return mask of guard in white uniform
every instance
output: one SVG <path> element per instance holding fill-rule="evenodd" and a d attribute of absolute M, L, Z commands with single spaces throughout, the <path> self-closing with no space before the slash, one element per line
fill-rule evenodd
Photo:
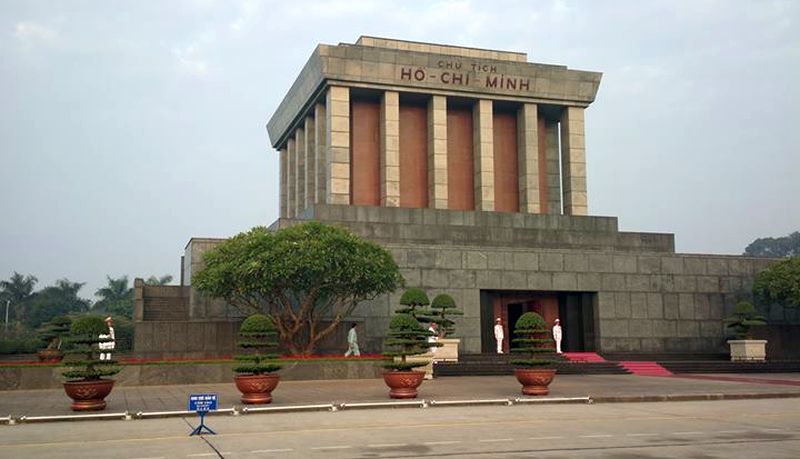
<path fill-rule="evenodd" d="M 503 350 L 504 330 L 501 318 L 497 318 L 496 323 L 494 327 L 494 334 L 496 342 L 496 349 L 498 354 L 503 354 Z"/>
<path fill-rule="evenodd" d="M 108 327 L 108 334 L 100 334 L 98 338 L 109 341 L 105 341 L 101 342 L 97 345 L 100 350 L 100 360 L 111 360 L 112 353 L 111 352 L 115 347 L 115 334 L 113 326 L 113 320 L 111 316 L 105 317 L 105 322 Z"/>
<path fill-rule="evenodd" d="M 562 336 L 562 329 L 560 325 L 560 320 L 555 318 L 555 324 L 552 330 L 553 338 L 555 342 L 556 346 L 556 352 L 561 355 L 562 352 L 561 348 Z"/>

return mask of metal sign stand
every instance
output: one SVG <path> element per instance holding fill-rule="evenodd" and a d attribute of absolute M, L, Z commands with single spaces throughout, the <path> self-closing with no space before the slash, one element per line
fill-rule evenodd
<path fill-rule="evenodd" d="M 217 394 L 190 394 L 189 399 L 189 410 L 197 412 L 200 418 L 200 423 L 190 434 L 190 436 L 199 435 L 203 435 L 204 431 L 209 434 L 216 435 L 216 433 L 204 423 L 205 415 L 210 411 L 217 410 Z"/>

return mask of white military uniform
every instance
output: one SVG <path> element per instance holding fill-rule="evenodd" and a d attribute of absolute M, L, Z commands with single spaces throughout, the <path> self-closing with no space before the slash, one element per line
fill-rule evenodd
<path fill-rule="evenodd" d="M 360 351 L 357 340 L 357 333 L 355 327 L 353 327 L 349 330 L 347 339 L 348 343 L 348 350 L 344 356 L 347 357 L 351 355 L 355 355 L 356 357 L 360 357 Z"/>
<path fill-rule="evenodd" d="M 115 334 L 113 326 L 108 326 L 109 334 L 100 334 L 99 337 L 101 339 L 110 339 L 110 341 L 106 341 L 98 343 L 98 347 L 101 351 L 100 356 L 100 360 L 111 360 L 111 352 L 115 347 Z"/>
<path fill-rule="evenodd" d="M 562 329 L 559 322 L 557 321 L 554 326 L 552 330 L 553 338 L 555 342 L 556 346 L 556 352 L 561 355 L 562 351 L 561 349 L 562 335 Z"/>
<path fill-rule="evenodd" d="M 502 354 L 503 352 L 504 329 L 502 323 L 496 323 L 494 327 L 494 334 L 496 342 L 496 349 L 498 354 Z"/>
<path fill-rule="evenodd" d="M 428 329 L 429 332 L 434 334 L 430 336 L 429 336 L 427 341 L 429 342 L 427 343 L 436 343 L 438 340 L 438 333 L 437 329 L 433 323 L 432 322 Z M 433 346 L 428 348 L 428 352 L 430 353 L 434 353 L 436 352 L 436 348 L 437 347 Z"/>

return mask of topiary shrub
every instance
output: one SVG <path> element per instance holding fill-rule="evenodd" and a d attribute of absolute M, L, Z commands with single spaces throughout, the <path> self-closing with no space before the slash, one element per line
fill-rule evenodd
<path fill-rule="evenodd" d="M 514 327 L 514 334 L 516 337 L 511 341 L 520 345 L 518 347 L 512 348 L 511 351 L 519 354 L 528 354 L 528 358 L 516 358 L 511 360 L 511 364 L 528 367 L 539 367 L 551 365 L 554 361 L 550 359 L 543 359 L 539 357 L 542 354 L 553 352 L 553 348 L 552 341 L 549 336 L 548 326 L 542 316 L 534 312 L 526 312 L 520 316 Z"/>
<path fill-rule="evenodd" d="M 455 330 L 455 322 L 448 317 L 459 315 L 463 315 L 463 311 L 458 310 L 454 300 L 449 294 L 440 294 L 435 297 L 431 303 L 431 321 L 437 324 L 440 338 L 445 338 L 452 335 Z"/>
<path fill-rule="evenodd" d="M 728 328 L 732 328 L 737 339 L 747 339 L 751 338 L 750 331 L 751 327 L 758 326 L 763 326 L 767 324 L 765 317 L 757 313 L 754 307 L 751 303 L 742 301 L 736 304 L 733 312 L 731 316 L 725 320 Z"/>
<path fill-rule="evenodd" d="M 402 307 L 396 310 L 396 313 L 401 314 L 408 314 L 418 321 L 429 322 L 429 311 L 423 309 L 431 303 L 425 291 L 420 288 L 410 288 L 405 290 L 400 300 Z"/>
<path fill-rule="evenodd" d="M 62 371 L 62 375 L 70 381 L 90 381 L 99 380 L 107 376 L 112 376 L 120 371 L 114 360 L 100 360 L 98 344 L 109 340 L 99 338 L 99 334 L 108 334 L 108 329 L 103 317 L 95 315 L 81 316 L 74 320 L 70 328 L 70 332 L 65 341 L 69 346 L 64 363 L 66 369 Z"/>
<path fill-rule="evenodd" d="M 250 352 L 234 357 L 241 363 L 233 369 L 236 373 L 254 375 L 274 372 L 280 369 L 281 365 L 276 362 L 278 355 L 271 351 L 277 348 L 277 333 L 272 319 L 268 316 L 261 314 L 255 314 L 246 318 L 242 323 L 239 330 L 237 346 Z"/>
<path fill-rule="evenodd" d="M 388 333 L 383 344 L 392 349 L 383 353 L 393 361 L 382 364 L 384 368 L 396 371 L 409 371 L 414 368 L 426 366 L 429 362 L 423 361 L 408 362 L 406 357 L 425 354 L 433 344 L 427 341 L 432 334 L 420 325 L 412 315 L 404 313 L 396 313 L 390 322 Z M 396 362 L 395 358 L 400 358 Z"/>
<path fill-rule="evenodd" d="M 37 330 L 38 336 L 46 346 L 46 349 L 52 349 L 57 350 L 61 349 L 63 339 L 69 334 L 72 322 L 72 320 L 67 316 L 56 316 L 44 324 Z"/>

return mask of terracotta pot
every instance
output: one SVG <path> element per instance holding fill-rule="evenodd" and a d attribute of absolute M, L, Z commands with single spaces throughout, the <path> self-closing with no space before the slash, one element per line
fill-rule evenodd
<path fill-rule="evenodd" d="M 390 389 L 390 398 L 405 399 L 416 398 L 418 393 L 417 389 L 423 381 L 425 373 L 416 371 L 388 371 L 383 373 L 384 381 Z"/>
<path fill-rule="evenodd" d="M 271 403 L 272 399 L 271 393 L 277 386 L 280 379 L 280 375 L 274 374 L 261 374 L 259 375 L 238 375 L 234 378 L 237 389 L 242 393 L 240 400 L 246 404 L 266 404 Z"/>
<path fill-rule="evenodd" d="M 64 353 L 58 349 L 42 349 L 37 352 L 37 355 L 40 362 L 45 363 L 58 363 L 62 361 L 64 357 Z"/>
<path fill-rule="evenodd" d="M 74 400 L 71 406 L 73 411 L 93 411 L 105 409 L 106 405 L 105 397 L 109 395 L 114 385 L 114 380 L 100 379 L 102 380 L 80 381 L 76 381 L 63 383 L 66 394 Z"/>
<path fill-rule="evenodd" d="M 549 392 L 548 386 L 552 381 L 556 373 L 556 369 L 537 369 L 528 368 L 524 369 L 515 369 L 515 375 L 517 379 L 523 386 L 522 391 L 523 395 L 547 395 Z"/>

